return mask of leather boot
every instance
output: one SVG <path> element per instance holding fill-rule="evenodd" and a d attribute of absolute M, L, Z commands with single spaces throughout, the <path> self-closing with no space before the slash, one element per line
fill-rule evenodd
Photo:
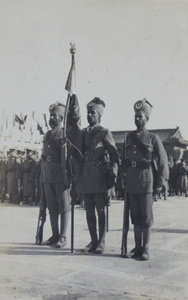
<path fill-rule="evenodd" d="M 61 226 L 59 239 L 56 245 L 56 248 L 62 248 L 67 244 L 66 239 L 66 234 L 68 225 L 69 217 L 70 213 L 68 212 L 61 214 Z"/>
<path fill-rule="evenodd" d="M 50 220 L 52 232 L 52 236 L 46 241 L 42 242 L 42 245 L 49 245 L 47 246 L 53 245 L 57 243 L 59 238 L 58 220 L 58 214 L 57 216 L 55 215 L 51 215 L 50 213 Z"/>
<path fill-rule="evenodd" d="M 87 219 L 88 227 L 91 239 L 92 248 L 89 250 L 91 251 L 95 250 L 97 246 L 98 242 L 97 232 L 96 225 L 96 218 L 94 215 L 93 218 L 88 218 L 87 216 Z"/>
<path fill-rule="evenodd" d="M 130 252 L 126 254 L 126 257 L 131 258 L 137 258 L 141 256 L 142 252 L 142 227 L 139 225 L 134 225 L 134 234 L 135 244 L 135 248 L 130 251 Z"/>
<path fill-rule="evenodd" d="M 142 227 L 143 235 L 143 249 L 141 257 L 142 260 L 148 260 L 149 258 L 149 245 L 151 234 L 151 227 Z"/>
<path fill-rule="evenodd" d="M 106 231 L 105 216 L 103 221 L 102 219 L 102 222 L 99 223 L 99 243 L 102 242 L 104 242 L 105 241 Z"/>
<path fill-rule="evenodd" d="M 134 225 L 134 234 L 135 244 L 135 248 L 134 248 L 129 252 L 125 254 L 124 252 L 123 257 L 128 258 L 137 258 L 141 256 L 142 252 L 142 227 L 139 225 Z"/>
<path fill-rule="evenodd" d="M 101 216 L 100 215 L 99 222 L 99 241 L 97 247 L 95 251 L 96 254 L 102 254 L 104 252 L 105 248 L 105 242 L 106 230 L 105 215 Z"/>

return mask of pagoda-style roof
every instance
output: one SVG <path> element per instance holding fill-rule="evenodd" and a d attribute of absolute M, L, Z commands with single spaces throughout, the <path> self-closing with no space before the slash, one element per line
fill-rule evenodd
<path fill-rule="evenodd" d="M 177 146 L 184 146 L 182 147 L 188 146 L 188 141 L 183 139 L 182 135 L 180 131 L 179 127 L 175 127 L 177 128 L 167 129 L 148 129 L 151 131 L 157 134 L 159 134 L 158 135 L 163 143 L 164 144 L 177 144 Z M 125 138 L 125 134 L 130 132 L 132 131 L 112 131 L 113 136 L 116 144 L 121 144 L 124 142 Z"/>
<path fill-rule="evenodd" d="M 183 138 L 179 129 L 179 127 L 171 129 L 157 129 L 151 130 L 152 132 L 157 133 L 160 138 L 162 142 L 168 142 L 172 140 L 172 139 L 174 140 L 178 140 L 183 139 Z"/>

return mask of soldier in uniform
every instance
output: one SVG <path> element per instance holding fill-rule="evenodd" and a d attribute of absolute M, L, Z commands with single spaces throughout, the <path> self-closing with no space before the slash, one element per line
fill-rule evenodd
<path fill-rule="evenodd" d="M 65 106 L 61 103 L 57 102 L 49 107 L 50 117 L 49 123 L 52 130 L 48 131 L 44 136 L 42 153 L 41 158 L 41 183 L 43 184 L 48 208 L 50 216 L 50 220 L 52 232 L 52 236 L 48 240 L 43 242 L 43 245 L 55 245 L 56 248 L 63 248 L 66 244 L 66 236 L 70 211 L 70 186 L 67 177 L 61 164 L 61 154 L 62 142 L 64 134 L 63 132 L 62 123 L 64 116 L 65 110 Z M 58 224 L 59 214 L 60 216 L 60 232 Z"/>
<path fill-rule="evenodd" d="M 0 152 L 0 199 L 2 203 L 3 203 L 5 199 L 4 200 L 5 196 L 5 186 L 6 170 L 6 162 L 4 157 L 4 153 L 1 149 Z"/>
<path fill-rule="evenodd" d="M 33 205 L 35 200 L 35 188 L 36 170 L 36 161 L 32 158 L 33 152 L 33 150 L 31 149 L 26 149 L 26 158 L 23 163 L 22 167 L 23 173 L 23 200 L 24 198 L 23 204 L 28 204 Z"/>
<path fill-rule="evenodd" d="M 22 165 L 23 161 L 22 160 L 22 151 L 18 149 L 17 152 L 16 163 L 17 161 L 18 173 L 19 175 L 18 176 L 19 180 L 18 178 L 18 193 L 17 204 L 21 204 L 19 203 L 22 202 L 23 189 L 22 190 L 23 184 L 23 180 Z"/>
<path fill-rule="evenodd" d="M 168 178 L 168 161 L 166 153 L 161 141 L 157 135 L 147 130 L 146 125 L 149 119 L 152 108 L 152 105 L 145 99 L 136 102 L 134 106 L 136 131 L 131 132 L 127 137 L 124 146 L 124 153 L 122 159 L 122 163 L 126 177 L 125 186 L 130 208 L 131 219 L 134 226 L 134 231 L 135 247 L 131 252 L 127 254 L 127 257 L 138 258 L 145 260 L 149 260 L 149 245 L 151 233 L 151 227 L 153 223 L 153 210 L 154 194 L 160 193 Z"/>
<path fill-rule="evenodd" d="M 81 177 L 81 189 L 84 201 L 86 213 L 86 217 L 89 231 L 91 238 L 91 242 L 82 250 L 85 252 L 89 252 L 93 251 L 98 254 L 103 253 L 105 248 L 105 236 L 106 232 L 105 219 L 105 207 L 107 199 L 107 188 L 105 178 L 105 163 L 106 151 L 108 151 L 111 163 L 112 163 L 110 172 L 113 178 L 117 177 L 118 161 L 118 154 L 113 137 L 111 132 L 100 125 L 101 118 L 105 107 L 104 101 L 97 97 L 88 103 L 87 108 L 87 118 L 89 126 L 82 131 L 83 147 L 82 146 L 83 159 Z M 95 210 L 97 210 L 98 220 L 99 235 L 97 235 L 97 230 Z"/>
<path fill-rule="evenodd" d="M 173 196 L 174 195 L 173 180 L 173 175 L 172 177 L 173 172 L 173 168 L 174 164 L 173 158 L 170 154 L 169 156 L 168 162 L 169 170 L 169 196 Z"/>
<path fill-rule="evenodd" d="M 174 162 L 171 172 L 172 181 L 173 191 L 173 195 L 178 195 L 177 186 L 177 177 L 179 164 L 179 160 L 174 158 Z"/>
<path fill-rule="evenodd" d="M 187 167 L 185 162 L 182 158 L 178 166 L 177 171 L 176 189 L 178 192 L 179 196 L 183 195 L 184 194 L 187 198 L 188 196 L 188 177 L 187 179 L 188 171 L 188 167 Z"/>
<path fill-rule="evenodd" d="M 8 178 L 7 180 L 8 176 L 8 161 L 10 157 L 10 150 L 7 150 L 5 153 L 4 162 L 5 160 L 5 173 L 4 188 L 4 194 L 3 192 L 4 196 L 4 200 L 7 200 L 8 190 Z"/>
<path fill-rule="evenodd" d="M 16 160 L 16 154 L 15 149 L 10 149 L 10 155 L 8 159 L 7 168 L 7 192 L 9 195 L 9 203 L 13 203 L 16 204 L 18 200 L 18 187 L 20 172 L 19 166 Z"/>

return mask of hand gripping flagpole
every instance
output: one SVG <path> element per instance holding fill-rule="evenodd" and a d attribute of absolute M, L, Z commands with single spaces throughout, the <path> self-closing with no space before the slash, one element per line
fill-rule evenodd
<path fill-rule="evenodd" d="M 63 156 L 62 165 L 64 169 L 65 177 L 66 175 L 66 171 L 67 151 L 67 120 L 69 111 L 71 95 L 76 94 L 75 75 L 75 59 L 74 55 L 76 54 L 76 49 L 74 44 L 70 43 L 71 47 L 70 50 L 71 56 L 72 54 L 72 59 L 70 71 L 68 76 L 65 88 L 68 92 L 67 100 L 65 110 L 64 120 L 63 124 L 64 130 L 64 140 L 62 152 L 63 152 Z M 74 249 L 74 201 L 75 191 L 72 190 L 71 201 L 71 253 L 73 253 Z"/>

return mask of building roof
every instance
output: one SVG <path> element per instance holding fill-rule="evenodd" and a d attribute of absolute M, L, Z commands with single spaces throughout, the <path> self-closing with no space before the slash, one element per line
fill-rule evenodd
<path fill-rule="evenodd" d="M 175 127 L 177 128 L 165 129 L 148 129 L 151 131 L 157 134 L 159 134 L 158 135 L 163 143 L 166 144 L 176 143 L 184 146 L 188 146 L 188 141 L 184 140 L 180 131 L 179 127 Z M 125 138 L 125 134 L 131 132 L 130 130 L 128 131 L 112 131 L 113 136 L 115 141 L 117 144 L 121 144 L 124 142 Z"/>

